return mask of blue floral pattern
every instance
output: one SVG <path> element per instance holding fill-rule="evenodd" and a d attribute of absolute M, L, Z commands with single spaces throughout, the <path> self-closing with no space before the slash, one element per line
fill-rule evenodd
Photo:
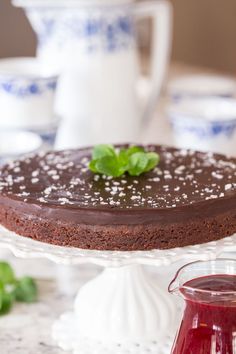
<path fill-rule="evenodd" d="M 107 52 L 111 52 L 124 49 L 134 45 L 134 26 L 132 13 L 126 9 L 125 11 L 116 11 L 112 9 L 106 10 L 105 8 L 104 13 L 88 12 L 87 16 L 81 16 L 81 12 L 80 9 L 68 12 L 62 9 L 47 9 L 41 10 L 38 8 L 31 8 L 27 11 L 30 19 L 39 36 L 39 46 L 41 47 L 49 45 L 52 43 L 58 47 L 63 46 L 68 41 L 84 41 L 85 48 L 88 52 L 98 50 L 102 50 Z"/>
<path fill-rule="evenodd" d="M 57 83 L 57 79 L 40 79 L 36 81 L 31 80 L 27 79 L 2 79 L 4 78 L 0 79 L 0 90 L 3 91 L 8 94 L 13 95 L 20 98 L 25 98 L 31 96 L 35 96 L 44 94 L 46 92 L 54 92 L 56 89 Z"/>
<path fill-rule="evenodd" d="M 192 134 L 196 136 L 200 139 L 206 139 L 214 137 L 217 137 L 221 135 L 225 135 L 226 137 L 231 138 L 236 132 L 236 117 L 232 121 L 210 122 L 207 124 L 200 124 L 202 123 L 196 124 L 196 122 L 192 122 L 179 118 L 175 117 L 174 119 L 173 116 L 171 120 L 174 130 L 178 133 L 188 133 Z"/>

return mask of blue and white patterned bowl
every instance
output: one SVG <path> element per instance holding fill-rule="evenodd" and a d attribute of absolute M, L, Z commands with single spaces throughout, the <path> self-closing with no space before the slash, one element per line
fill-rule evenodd
<path fill-rule="evenodd" d="M 54 107 L 54 100 L 58 77 L 54 74 L 45 76 L 41 73 L 41 66 L 36 58 L 12 58 L 8 59 L 0 59 L 0 129 L 6 128 L 7 129 L 11 128 L 28 129 L 38 128 L 49 125 L 55 120 Z"/>
<path fill-rule="evenodd" d="M 189 99 L 183 99 L 171 105 L 168 109 L 168 116 L 172 126 L 174 135 L 175 142 L 178 147 L 190 148 L 205 151 L 210 151 L 228 154 L 232 156 L 236 154 L 236 100 L 229 98 L 203 98 Z"/>
<path fill-rule="evenodd" d="M 0 60 L 0 91 L 1 91 L 19 98 L 25 98 L 42 95 L 46 92 L 54 92 L 56 88 L 57 84 L 58 75 L 54 74 L 49 76 L 44 76 L 41 72 L 41 66 L 39 62 L 35 57 L 29 57 L 25 58 L 21 57 L 19 58 L 8 58 Z"/>
<path fill-rule="evenodd" d="M 226 76 L 213 75 L 199 74 L 193 75 L 188 75 L 180 77 L 171 81 L 168 86 L 168 90 L 169 94 L 173 100 L 179 100 L 185 98 L 199 98 L 210 97 L 233 98 L 236 93 L 236 80 Z"/>

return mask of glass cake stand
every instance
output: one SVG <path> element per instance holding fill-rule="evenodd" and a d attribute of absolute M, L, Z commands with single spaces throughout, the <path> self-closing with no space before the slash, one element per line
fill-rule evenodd
<path fill-rule="evenodd" d="M 75 354 L 169 354 L 178 320 L 176 306 L 167 295 L 167 290 L 161 288 L 157 281 L 150 280 L 149 273 L 145 271 L 143 265 L 166 266 L 178 261 L 209 260 L 215 258 L 224 252 L 232 252 L 236 250 L 236 235 L 218 241 L 205 244 L 167 250 L 138 251 L 130 252 L 85 250 L 56 246 L 43 243 L 20 236 L 0 226 L 0 246 L 11 250 L 15 256 L 25 258 L 47 258 L 59 264 L 72 265 L 86 263 L 91 263 L 105 267 L 104 271 L 94 279 L 83 286 L 79 291 L 76 297 L 73 311 L 65 313 L 54 323 L 52 332 L 55 340 L 62 349 L 71 351 Z"/>

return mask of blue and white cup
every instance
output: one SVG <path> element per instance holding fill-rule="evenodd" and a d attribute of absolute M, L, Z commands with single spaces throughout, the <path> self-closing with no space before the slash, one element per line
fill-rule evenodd
<path fill-rule="evenodd" d="M 181 148 L 188 148 L 203 151 L 209 151 L 226 154 L 232 156 L 236 156 L 236 99 L 228 98 L 200 98 L 194 99 L 186 98 L 172 104 L 168 109 L 168 117 L 172 125 L 175 145 Z"/>
<path fill-rule="evenodd" d="M 178 100 L 186 98 L 197 98 L 212 97 L 231 98 L 235 97 L 236 93 L 236 80 L 231 78 L 227 76 L 206 74 L 194 74 L 192 75 L 187 75 L 179 77 L 171 81 L 168 86 L 168 92 L 170 96 L 173 100 Z"/>
<path fill-rule="evenodd" d="M 0 130 L 7 129 L 21 129 L 36 132 L 44 138 L 46 135 L 48 142 L 53 142 L 55 137 L 57 122 L 58 120 L 54 113 L 54 101 L 58 78 L 57 74 L 44 76 L 41 72 L 41 66 L 36 58 L 11 58 L 0 60 Z"/>

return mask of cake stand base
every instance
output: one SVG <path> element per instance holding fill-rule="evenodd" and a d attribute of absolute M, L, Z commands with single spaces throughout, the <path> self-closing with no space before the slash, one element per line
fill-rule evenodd
<path fill-rule="evenodd" d="M 107 354 L 142 354 L 146 353 L 153 354 L 170 354 L 173 343 L 173 337 L 166 337 L 164 341 L 161 342 L 157 341 L 143 341 L 139 340 L 135 342 L 129 341 L 115 342 L 107 340 L 105 341 L 101 341 L 89 338 L 81 337 L 76 332 L 72 326 L 76 326 L 76 317 L 73 312 L 69 312 L 62 315 L 60 319 L 54 324 L 53 329 L 53 335 L 57 342 L 58 346 L 62 349 L 66 351 L 72 351 L 73 354 Z M 68 327 L 70 329 L 68 332 Z"/>
<path fill-rule="evenodd" d="M 176 307 L 168 296 L 165 289 L 162 289 L 157 279 L 153 281 L 143 267 L 139 265 L 130 266 L 107 268 L 97 277 L 81 288 L 76 297 L 74 308 L 74 312 L 65 313 L 60 318 L 53 326 L 53 336 L 59 346 L 65 350 L 72 350 L 77 354 L 94 353 L 98 354 L 111 353 L 128 353 L 142 354 L 146 352 L 155 354 L 170 353 L 172 343 L 177 326 Z"/>
<path fill-rule="evenodd" d="M 104 272 L 81 288 L 76 298 L 73 312 L 64 314 L 53 326 L 53 337 L 61 348 L 74 351 L 74 354 L 142 354 L 147 353 L 154 354 L 169 354 L 175 332 L 178 312 L 169 297 L 166 288 L 162 288 L 161 283 L 150 278 L 148 273 L 141 266 L 150 265 L 158 267 L 167 267 L 176 262 L 190 262 L 196 260 L 207 260 L 214 259 L 223 253 L 236 251 L 236 235 L 221 240 L 203 244 L 167 250 L 135 251 L 131 252 L 85 250 L 74 248 L 62 247 L 38 242 L 18 235 L 0 226 L 0 247 L 9 248 L 17 257 L 30 258 L 47 258 L 59 264 L 73 265 L 78 264 L 91 263 L 105 267 Z"/>

